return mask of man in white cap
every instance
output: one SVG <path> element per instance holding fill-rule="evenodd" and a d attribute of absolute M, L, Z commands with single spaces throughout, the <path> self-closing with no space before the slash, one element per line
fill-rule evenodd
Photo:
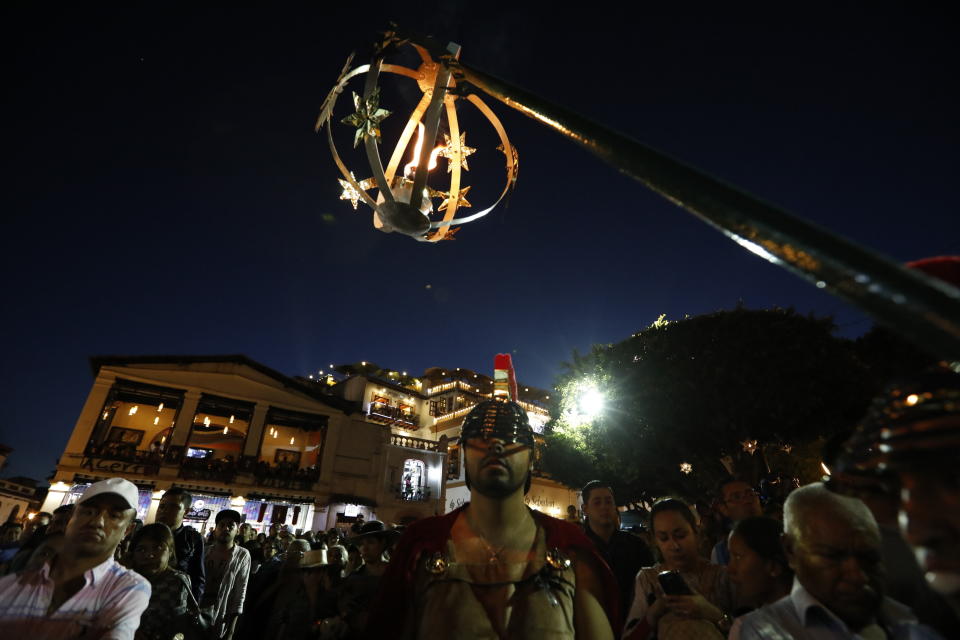
<path fill-rule="evenodd" d="M 81 496 L 66 529 L 63 550 L 38 569 L 0 578 L 0 629 L 7 638 L 43 638 L 47 640 L 66 638 L 93 637 L 103 640 L 132 640 L 151 595 L 151 587 L 147 579 L 115 563 L 114 550 L 134 524 L 138 495 L 137 487 L 125 479 L 111 478 L 90 485 Z"/>

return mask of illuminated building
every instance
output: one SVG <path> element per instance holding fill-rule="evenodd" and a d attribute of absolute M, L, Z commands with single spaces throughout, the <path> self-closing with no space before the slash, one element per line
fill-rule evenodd
<path fill-rule="evenodd" d="M 491 398 L 495 390 L 494 379 L 482 373 L 463 368 L 430 368 L 419 378 L 412 378 L 404 372 L 379 369 L 373 362 L 339 368 L 346 379 L 338 382 L 331 377 L 321 377 L 321 384 L 331 385 L 338 395 L 360 404 L 367 420 L 391 426 L 393 443 L 447 451 L 444 512 L 454 509 L 469 500 L 469 491 L 465 485 L 459 434 L 463 418 L 476 403 Z M 527 505 L 557 517 L 564 517 L 567 505 L 578 505 L 576 491 L 554 481 L 542 472 L 540 462 L 543 450 L 541 445 L 537 451 L 533 481 L 526 497 Z M 531 425 L 539 434 L 550 418 L 548 410 L 549 392 L 533 387 L 517 384 L 518 401 L 527 411 Z M 415 486 L 416 471 L 396 458 L 388 460 L 386 475 L 403 494 L 407 475 L 415 475 L 411 484 Z"/>
<path fill-rule="evenodd" d="M 117 475 L 133 481 L 140 489 L 139 518 L 151 523 L 163 492 L 174 486 L 187 488 L 196 498 L 187 522 L 205 531 L 220 508 L 240 509 L 258 531 L 267 528 L 271 522 L 290 524 L 294 529 L 324 529 L 348 526 L 358 514 L 391 522 L 442 512 L 444 454 L 434 449 L 406 447 L 391 440 L 393 431 L 368 420 L 358 405 L 305 380 L 288 377 L 243 356 L 139 356 L 91 358 L 95 380 L 59 462 L 43 509 L 51 511 L 61 504 L 75 501 L 90 482 Z M 390 460 L 412 460 L 423 469 L 423 500 L 401 500 L 384 475 Z"/>
<path fill-rule="evenodd" d="M 493 392 L 492 378 L 466 369 L 429 369 L 420 379 L 366 364 L 315 377 L 288 377 L 242 355 L 222 356 L 148 356 L 91 358 L 95 380 L 58 464 L 43 510 L 49 511 L 76 500 L 89 483 L 106 477 L 123 476 L 140 487 L 139 518 L 152 523 L 162 493 L 175 485 L 191 492 L 196 498 L 187 523 L 206 531 L 219 509 L 237 508 L 259 532 L 275 521 L 300 529 L 324 530 L 334 526 L 347 527 L 360 515 L 398 524 L 445 512 L 466 498 L 458 438 L 460 423 L 470 407 Z M 573 493 L 539 474 L 527 498 L 531 505 L 557 516 L 576 500 Z M 522 386 L 519 395 L 537 430 L 550 418 L 545 408 L 547 392 Z"/>

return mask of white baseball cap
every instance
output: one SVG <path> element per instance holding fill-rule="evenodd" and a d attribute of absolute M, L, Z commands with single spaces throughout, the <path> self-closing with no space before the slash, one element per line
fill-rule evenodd
<path fill-rule="evenodd" d="M 122 498 L 127 503 L 128 508 L 137 509 L 139 498 L 139 493 L 137 487 L 132 483 L 126 479 L 115 477 L 93 483 L 85 490 L 78 501 L 78 505 L 98 495 L 105 494 L 115 494 Z"/>

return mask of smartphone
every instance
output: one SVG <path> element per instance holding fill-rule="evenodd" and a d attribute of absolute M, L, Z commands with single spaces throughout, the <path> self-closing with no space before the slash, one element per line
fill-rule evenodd
<path fill-rule="evenodd" d="M 677 571 L 663 571 L 658 574 L 658 581 L 663 591 L 667 595 L 692 595 L 692 591 L 686 583 L 682 576 Z"/>

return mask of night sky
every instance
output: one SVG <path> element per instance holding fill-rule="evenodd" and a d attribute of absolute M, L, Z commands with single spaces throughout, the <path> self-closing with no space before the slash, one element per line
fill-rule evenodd
<path fill-rule="evenodd" d="M 520 152 L 520 179 L 508 205 L 463 228 L 454 241 L 431 245 L 373 230 L 369 210 L 343 201 L 325 139 L 312 131 L 320 105 L 352 49 L 362 63 L 388 19 L 463 46 L 462 61 L 547 97 L 900 261 L 960 251 L 956 210 L 957 40 L 946 17 L 907 9 L 804 5 L 794 13 L 706 12 L 694 4 L 621 13 L 606 4 L 582 3 L 576 13 L 445 2 L 439 10 L 381 10 L 367 3 L 341 3 L 327 11 L 66 11 L 50 7 L 2 15 L 8 67 L 2 128 L 6 161 L 2 252 L 5 298 L 0 441 L 16 449 L 3 475 L 43 478 L 53 470 L 92 383 L 88 357 L 100 354 L 244 354 L 289 375 L 306 375 L 332 363 L 367 361 L 417 374 L 432 365 L 490 371 L 494 352 L 512 351 L 520 381 L 547 388 L 573 349 L 620 340 L 666 313 L 671 319 L 735 306 L 785 306 L 835 317 L 843 335 L 860 335 L 871 323 L 855 309 L 748 252 L 543 126 L 489 99 Z M 468 145 L 479 147 L 464 178 L 478 207 L 497 189 L 502 158 L 477 124 L 466 127 Z M 400 127 L 412 107 L 398 80 L 383 83 L 398 99 L 383 127 Z M 351 146 L 350 127 L 337 125 L 341 149 Z"/>

